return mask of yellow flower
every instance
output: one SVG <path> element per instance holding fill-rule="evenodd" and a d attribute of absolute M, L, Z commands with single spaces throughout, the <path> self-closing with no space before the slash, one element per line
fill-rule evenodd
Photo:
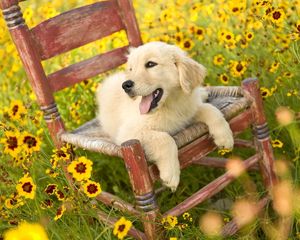
<path fill-rule="evenodd" d="M 21 134 L 21 142 L 22 146 L 27 153 L 29 153 L 29 154 L 40 150 L 40 147 L 41 143 L 40 139 L 25 131 Z"/>
<path fill-rule="evenodd" d="M 5 200 L 4 204 L 7 209 L 11 209 L 18 208 L 20 206 L 24 205 L 24 203 L 23 199 L 22 199 L 16 194 L 12 195 L 9 198 L 5 199 Z"/>
<path fill-rule="evenodd" d="M 273 147 L 276 148 L 282 148 L 283 144 L 284 143 L 277 139 L 271 141 Z"/>
<path fill-rule="evenodd" d="M 66 207 L 63 205 L 60 207 L 59 207 L 56 213 L 56 217 L 55 215 L 54 219 L 56 221 L 61 218 L 65 211 L 66 211 Z"/>
<path fill-rule="evenodd" d="M 232 43 L 230 42 L 234 41 L 235 36 L 234 35 L 232 32 L 225 30 L 221 32 L 221 41 L 225 42 L 226 43 Z"/>
<path fill-rule="evenodd" d="M 19 120 L 25 116 L 27 112 L 26 108 L 20 100 L 15 100 L 11 102 L 9 109 L 8 114 L 10 118 L 10 119 L 15 120 Z"/>
<path fill-rule="evenodd" d="M 59 175 L 59 173 L 54 171 L 53 169 L 48 169 L 50 168 L 46 169 L 45 173 L 50 176 L 50 177 L 55 178 Z"/>
<path fill-rule="evenodd" d="M 285 17 L 285 12 L 281 9 L 276 9 L 272 11 L 269 15 L 270 20 L 274 23 L 277 24 L 283 22 L 283 21 Z"/>
<path fill-rule="evenodd" d="M 56 184 L 48 184 L 44 190 L 44 191 L 46 194 L 51 195 L 55 194 L 55 193 L 57 189 L 58 188 Z"/>
<path fill-rule="evenodd" d="M 117 239 L 122 239 L 126 236 L 132 225 L 132 222 L 129 220 L 127 220 L 123 217 L 122 217 L 115 223 L 114 227 L 113 234 L 119 238 Z"/>
<path fill-rule="evenodd" d="M 178 220 L 176 216 L 166 216 L 168 217 L 164 217 L 161 222 L 163 224 L 164 228 L 169 230 L 174 228 L 178 223 Z"/>
<path fill-rule="evenodd" d="M 92 161 L 91 161 L 85 157 L 79 157 L 78 160 L 76 160 L 72 161 L 68 168 L 67 168 L 70 173 L 72 173 L 73 177 L 78 181 L 86 180 L 90 178 L 92 169 Z"/>
<path fill-rule="evenodd" d="M 20 196 L 24 196 L 26 198 L 34 199 L 36 191 L 36 186 L 33 182 L 32 178 L 27 175 L 29 174 L 27 174 L 21 178 L 16 186 L 16 189 L 19 195 Z"/>
<path fill-rule="evenodd" d="M 58 200 L 60 201 L 64 201 L 65 200 L 65 196 L 63 192 L 60 190 L 56 189 L 55 194 Z"/>
<path fill-rule="evenodd" d="M 194 46 L 195 45 L 193 41 L 191 39 L 187 38 L 185 39 L 183 39 L 180 43 L 180 47 L 185 50 L 191 50 Z"/>
<path fill-rule="evenodd" d="M 225 149 L 220 149 L 218 150 L 218 154 L 223 156 L 231 152 L 231 151 L 232 150 L 228 149 L 223 148 Z"/>
<path fill-rule="evenodd" d="M 248 42 L 249 41 L 253 40 L 254 36 L 254 33 L 252 32 L 246 32 L 245 34 L 245 38 Z"/>
<path fill-rule="evenodd" d="M 229 76 L 228 78 L 227 74 L 223 73 L 225 74 L 221 74 L 219 77 L 219 79 L 223 84 L 227 85 L 229 82 Z"/>
<path fill-rule="evenodd" d="M 269 89 L 265 88 L 266 87 L 261 87 L 260 90 L 262 98 L 264 99 L 272 95 L 272 94 Z"/>
<path fill-rule="evenodd" d="M 276 72 L 278 68 L 280 65 L 280 63 L 276 61 L 274 61 L 271 66 L 270 65 L 269 71 L 272 73 Z"/>
<path fill-rule="evenodd" d="M 71 160 L 72 158 L 72 150 L 71 145 L 67 144 L 66 146 L 62 147 L 59 149 L 54 149 L 53 152 L 54 152 L 51 157 L 50 162 L 52 166 L 52 167 L 54 170 L 57 166 L 58 161 L 61 160 L 65 162 Z"/>
<path fill-rule="evenodd" d="M 89 198 L 95 197 L 100 194 L 102 190 L 101 191 L 101 187 L 99 183 L 89 180 L 83 185 L 83 187 L 84 193 L 89 197 L 91 197 Z"/>
<path fill-rule="evenodd" d="M 4 153 L 10 154 L 13 157 L 18 157 L 16 156 L 20 153 L 21 149 L 20 133 L 17 131 L 13 132 L 11 131 L 7 131 L 4 133 L 5 137 L 0 140 L 0 142 L 4 144 Z"/>
<path fill-rule="evenodd" d="M 219 55 L 214 56 L 213 61 L 214 65 L 218 65 L 217 66 L 224 64 L 225 59 L 223 55 L 221 54 L 217 54 Z"/>
<path fill-rule="evenodd" d="M 41 225 L 36 223 L 32 223 L 22 222 L 18 227 L 11 229 L 4 233 L 4 240 L 48 240 L 48 238 L 47 234 L 45 230 Z"/>
<path fill-rule="evenodd" d="M 191 216 L 190 213 L 186 212 L 182 215 L 184 220 L 190 220 Z"/>
<path fill-rule="evenodd" d="M 53 200 L 51 199 L 45 199 L 42 203 L 41 201 L 40 207 L 43 209 L 52 208 L 53 204 Z"/>
<path fill-rule="evenodd" d="M 190 32 L 195 36 L 196 36 L 199 41 L 203 40 L 204 39 L 205 29 L 201 27 L 195 26 L 191 26 L 189 29 Z"/>
<path fill-rule="evenodd" d="M 247 63 L 244 61 L 231 61 L 230 64 L 230 72 L 233 77 L 239 77 L 243 76 L 243 75 L 247 69 Z"/>

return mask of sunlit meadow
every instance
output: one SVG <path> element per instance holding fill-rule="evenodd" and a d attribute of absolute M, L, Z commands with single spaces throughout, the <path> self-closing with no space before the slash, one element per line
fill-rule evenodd
<path fill-rule="evenodd" d="M 239 85 L 244 78 L 255 76 L 259 78 L 276 159 L 276 171 L 280 179 L 279 184 L 272 190 L 273 202 L 265 213 L 259 215 L 254 209 L 258 197 L 264 194 L 260 176 L 254 173 L 248 174 L 238 170 L 238 161 L 232 166 L 238 173 L 238 180 L 223 191 L 204 203 L 179 217 L 169 216 L 159 222 L 165 230 L 167 239 L 218 239 L 221 227 L 235 217 L 243 228 L 233 239 L 300 239 L 300 157 L 300 133 L 299 129 L 300 107 L 300 0 L 288 0 L 267 1 L 259 0 L 204 0 L 198 1 L 190 0 L 135 0 L 134 4 L 142 36 L 144 42 L 161 41 L 178 45 L 208 69 L 206 85 Z M 113 193 L 133 203 L 130 185 L 123 162 L 119 159 L 97 154 L 88 153 L 80 149 L 76 149 L 77 159 L 73 156 L 69 146 L 59 149 L 55 149 L 47 131 L 43 118 L 27 80 L 16 50 L 11 40 L 5 23 L 1 14 L 0 21 L 0 209 L 0 239 L 123 239 L 132 224 L 139 228 L 141 224 L 126 214 L 109 209 L 93 200 L 103 190 Z M 89 120 L 95 116 L 95 104 L 94 93 L 97 86 L 106 75 L 102 75 L 93 79 L 89 79 L 69 89 L 64 90 L 56 95 L 58 106 L 68 129 L 72 129 Z M 158 203 L 163 211 L 171 207 L 221 174 L 223 170 L 209 169 L 202 167 L 195 167 L 183 171 L 179 187 L 174 194 L 167 190 L 158 197 Z M 121 32 L 110 37 L 86 46 L 43 63 L 47 74 L 78 61 L 110 49 L 126 45 L 125 33 Z M 92 0 L 46 1 L 28 0 L 20 4 L 27 24 L 32 27 L 41 21 L 72 8 L 96 2 Z M 115 229 L 111 229 L 97 220 L 94 208 L 99 208 L 120 219 L 116 224 Z M 70 188 L 61 168 L 69 158 L 74 161 L 66 168 L 82 190 L 76 191 Z M 237 156 L 244 159 L 248 152 L 234 151 L 233 153 L 226 153 L 226 157 Z"/>

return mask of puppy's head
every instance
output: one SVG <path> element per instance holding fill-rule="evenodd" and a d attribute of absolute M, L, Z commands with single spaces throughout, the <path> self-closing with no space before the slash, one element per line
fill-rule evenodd
<path fill-rule="evenodd" d="M 131 97 L 142 96 L 140 104 L 140 111 L 142 115 L 159 109 L 171 94 L 180 90 L 186 94 L 190 94 L 194 88 L 202 84 L 204 78 L 207 70 L 200 64 L 188 57 L 186 53 L 178 47 L 161 42 L 151 42 L 136 48 L 130 49 L 128 57 L 126 73 L 126 80 L 122 85 L 125 92 Z"/>

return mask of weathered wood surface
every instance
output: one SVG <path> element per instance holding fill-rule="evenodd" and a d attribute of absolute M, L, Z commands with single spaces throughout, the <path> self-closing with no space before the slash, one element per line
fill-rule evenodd
<path fill-rule="evenodd" d="M 125 25 L 129 43 L 130 46 L 137 47 L 142 44 L 142 41 L 141 36 L 136 17 L 134 13 L 134 9 L 132 3 L 132 1 L 128 0 L 117 0 L 118 3 L 122 13 L 122 17 L 124 25 Z"/>
<path fill-rule="evenodd" d="M 254 121 L 254 125 L 256 133 L 256 137 L 257 151 L 261 152 L 262 156 L 263 156 L 260 162 L 261 171 L 264 181 L 266 187 L 268 188 L 273 187 L 277 180 L 274 169 L 274 157 L 272 147 L 270 141 L 269 132 L 267 124 L 263 106 L 263 102 L 260 91 L 258 80 L 254 78 L 250 78 L 242 81 L 242 87 L 244 91 L 247 98 L 251 99 L 252 102 L 251 109 L 253 113 Z"/>
<path fill-rule="evenodd" d="M 17 5 L 19 1 L 17 0 L 0 0 L 0 8 L 2 9 L 6 9 L 14 5 Z"/>
<path fill-rule="evenodd" d="M 157 224 L 155 223 L 159 210 L 155 200 L 153 184 L 149 174 L 147 162 L 145 157 L 144 152 L 138 140 L 130 140 L 123 143 L 122 146 L 122 151 L 125 163 L 133 190 L 136 199 L 137 207 L 144 211 L 145 211 L 145 216 L 142 218 L 145 232 L 148 240 L 155 240 L 158 232 Z"/>
<path fill-rule="evenodd" d="M 136 216 L 141 216 L 142 214 L 140 211 L 136 210 L 134 206 L 132 204 L 128 203 L 116 196 L 107 192 L 103 191 L 97 197 L 96 195 L 96 200 L 97 200 L 103 203 L 108 206 L 111 206 L 120 210 L 124 212 L 127 212 L 132 214 Z"/>
<path fill-rule="evenodd" d="M 107 36 L 124 28 L 122 21 L 118 12 L 118 7 L 115 1 L 105 1 L 103 2 L 98 2 L 93 4 L 68 11 L 41 23 L 32 29 L 31 30 L 41 59 L 44 60 L 78 47 L 101 38 Z"/>
<path fill-rule="evenodd" d="M 95 56 L 91 58 L 74 64 L 67 67 L 63 69 L 48 75 L 48 80 L 52 90 L 55 92 L 67 87 L 71 86 L 84 80 L 95 76 L 99 74 L 114 68 L 126 62 L 126 58 L 125 53 L 127 52 L 128 46 L 119 48 L 106 53 Z"/>
<path fill-rule="evenodd" d="M 40 105 L 48 105 L 53 103 L 54 99 L 44 71 L 39 59 L 39 58 L 35 49 L 35 45 L 33 44 L 31 36 L 27 26 L 23 25 L 16 28 L 10 30 L 11 35 L 14 42 L 16 46 L 24 67 L 25 71 L 27 75 L 31 85 L 37 97 L 37 100 Z"/>
<path fill-rule="evenodd" d="M 175 207 L 163 214 L 163 216 L 178 216 L 182 214 L 192 208 L 209 198 L 219 192 L 235 179 L 233 175 L 228 172 L 225 173 L 213 181 L 208 184 L 204 187 L 182 202 Z M 261 156 L 259 155 L 261 154 L 256 154 L 246 160 L 243 161 L 244 168 L 247 169 L 257 163 L 257 162 Z"/>
<path fill-rule="evenodd" d="M 203 163 L 203 165 L 210 165 L 210 163 L 205 160 L 200 160 L 204 157 L 209 153 L 217 148 L 213 141 L 212 137 L 209 136 L 209 134 L 207 134 L 197 139 L 193 142 L 185 146 L 179 150 L 179 157 L 180 165 L 181 169 L 183 169 L 194 163 L 199 164 Z M 243 112 L 229 121 L 230 127 L 232 130 L 234 135 L 237 135 L 247 129 L 253 121 L 251 109 L 248 109 Z M 159 179 L 159 172 L 156 166 L 153 165 L 149 167 L 149 170 L 152 181 L 155 181 Z"/>

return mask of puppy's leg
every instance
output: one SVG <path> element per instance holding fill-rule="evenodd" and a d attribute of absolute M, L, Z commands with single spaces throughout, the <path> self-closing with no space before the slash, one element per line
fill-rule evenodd
<path fill-rule="evenodd" d="M 171 188 L 172 191 L 175 191 L 179 183 L 180 177 L 180 166 L 178 158 L 178 151 L 177 146 L 174 140 L 168 133 L 151 130 L 143 131 L 138 137 L 141 142 L 146 154 L 148 160 L 154 162 L 157 166 L 160 172 L 160 177 L 162 180 L 164 185 Z"/>
<path fill-rule="evenodd" d="M 215 144 L 219 147 L 228 149 L 232 149 L 234 144 L 233 135 L 228 123 L 223 116 L 220 110 L 213 106 L 213 105 L 206 103 L 199 104 L 199 106 L 198 111 L 196 117 L 196 121 L 199 121 L 204 123 L 208 126 L 210 134 L 213 136 Z"/>

